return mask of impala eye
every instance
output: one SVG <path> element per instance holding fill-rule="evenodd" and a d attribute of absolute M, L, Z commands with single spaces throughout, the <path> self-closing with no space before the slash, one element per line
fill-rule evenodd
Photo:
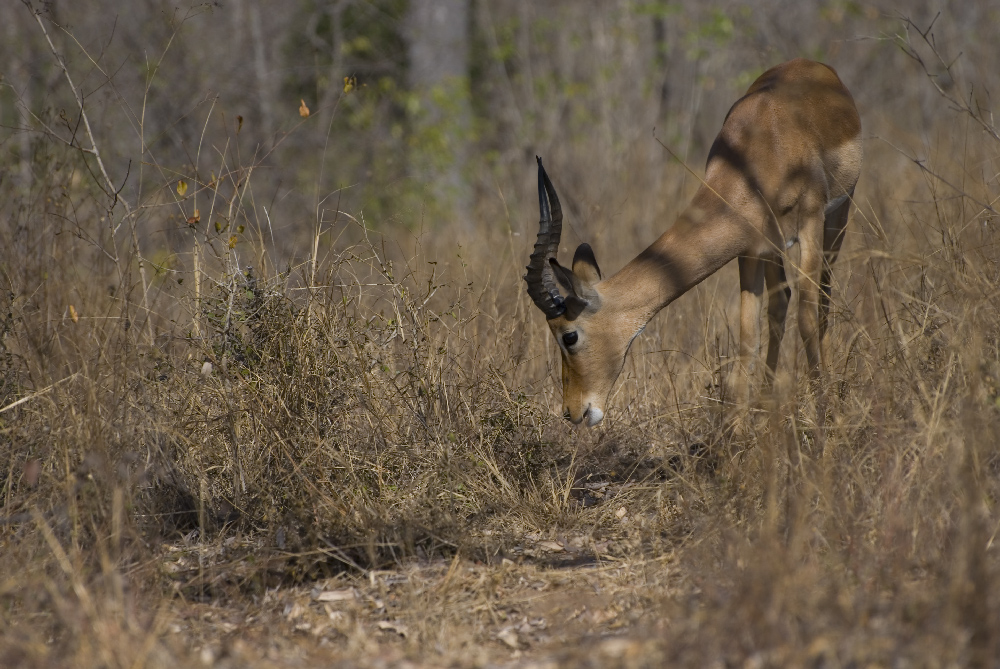
<path fill-rule="evenodd" d="M 563 343 L 568 347 L 573 346 L 578 340 L 578 333 L 575 331 L 571 331 L 566 333 L 562 336 Z"/>

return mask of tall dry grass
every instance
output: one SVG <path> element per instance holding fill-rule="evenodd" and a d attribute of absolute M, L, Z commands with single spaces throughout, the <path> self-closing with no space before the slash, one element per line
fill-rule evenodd
<path fill-rule="evenodd" d="M 487 245 L 457 247 L 440 231 L 382 238 L 359 216 L 323 206 L 303 261 L 285 261 L 273 252 L 269 213 L 256 194 L 259 167 L 223 150 L 214 173 L 170 174 L 134 211 L 190 235 L 199 255 L 146 261 L 143 281 L 125 214 L 111 204 L 74 149 L 42 140 L 35 147 L 31 188 L 4 183 L 0 329 L 0 461 L 3 480 L 0 664 L 7 666 L 158 666 L 199 661 L 281 666 L 293 656 L 265 653 L 274 636 L 295 634 L 307 614 L 279 601 L 283 594 L 345 581 L 383 605 L 329 622 L 303 659 L 365 664 L 383 652 L 365 628 L 376 620 L 408 630 L 400 656 L 420 663 L 472 665 L 503 659 L 527 632 L 508 633 L 505 594 L 528 582 L 576 593 L 614 568 L 614 581 L 599 581 L 615 597 L 622 646 L 582 634 L 538 646 L 538 658 L 569 666 L 991 666 L 999 655 L 1000 599 L 996 553 L 1000 395 L 1000 256 L 996 248 L 997 144 L 993 118 L 955 92 L 943 127 L 919 166 L 905 158 L 889 125 L 871 135 L 848 238 L 836 268 L 828 420 L 817 430 L 795 327 L 788 328 L 775 402 L 758 410 L 746 434 L 727 438 L 719 428 L 719 404 L 736 332 L 736 272 L 727 267 L 659 315 L 633 349 L 604 426 L 586 433 L 558 418 L 557 356 L 518 276 L 530 240 L 494 225 Z M 680 166 L 664 171 L 662 196 L 624 198 L 614 218 L 642 220 L 609 251 L 613 263 L 640 249 L 685 201 Z M 909 45 L 935 72 L 934 49 L 917 37 Z M 265 636 L 238 646 L 241 624 Z M 227 611 L 241 612 L 240 624 L 210 622 Z M 222 657 L 211 650 L 215 633 L 229 639 Z"/>

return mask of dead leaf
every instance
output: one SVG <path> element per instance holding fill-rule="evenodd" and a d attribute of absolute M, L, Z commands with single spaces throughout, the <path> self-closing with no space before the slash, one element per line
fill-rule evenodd
<path fill-rule="evenodd" d="M 203 666 L 211 666 L 215 663 L 216 657 L 216 653 L 214 649 L 208 646 L 204 646 L 199 653 L 199 658 Z"/>
<path fill-rule="evenodd" d="M 607 623 L 616 619 L 620 612 L 613 606 L 606 609 L 592 611 L 590 617 L 593 624 L 600 625 Z"/>
<path fill-rule="evenodd" d="M 194 214 L 187 219 L 187 224 L 192 227 L 197 224 L 200 220 L 200 210 L 195 209 Z"/>
<path fill-rule="evenodd" d="M 409 636 L 409 631 L 407 627 L 397 622 L 383 621 L 377 622 L 377 626 L 381 631 L 393 632 L 405 638 Z"/>
<path fill-rule="evenodd" d="M 512 649 L 517 650 L 520 646 L 520 642 L 516 631 L 511 627 L 507 627 L 499 632 L 496 638 Z"/>
<path fill-rule="evenodd" d="M 300 103 L 299 113 L 302 118 L 306 118 L 310 116 L 310 111 L 303 99 L 300 99 L 301 105 Z"/>
<path fill-rule="evenodd" d="M 324 604 L 324 609 L 329 619 L 335 624 L 341 624 L 347 622 L 347 614 L 343 611 L 334 609 L 327 604 Z"/>
<path fill-rule="evenodd" d="M 540 548 L 549 552 L 561 552 L 565 551 L 565 547 L 561 543 L 553 541 L 544 540 L 538 542 L 537 545 Z"/>
<path fill-rule="evenodd" d="M 178 180 L 176 187 L 176 192 L 180 197 L 184 197 L 188 189 L 187 183 L 183 180 Z"/>
<path fill-rule="evenodd" d="M 613 638 L 605 641 L 600 644 L 599 649 L 600 653 L 605 656 L 611 658 L 621 658 L 634 649 L 638 644 L 631 640 L 619 638 Z"/>
<path fill-rule="evenodd" d="M 316 597 L 316 600 L 322 602 L 334 602 L 349 601 L 357 599 L 358 594 L 356 588 L 344 588 L 344 589 L 324 591 L 319 593 Z"/>
<path fill-rule="evenodd" d="M 77 323 L 79 319 L 79 316 L 74 306 L 75 305 L 70 304 L 68 309 L 71 320 L 75 323 Z"/>
<path fill-rule="evenodd" d="M 294 602 L 286 605 L 284 609 L 284 615 L 289 622 L 294 621 L 301 617 L 305 613 L 305 609 L 299 602 Z"/>

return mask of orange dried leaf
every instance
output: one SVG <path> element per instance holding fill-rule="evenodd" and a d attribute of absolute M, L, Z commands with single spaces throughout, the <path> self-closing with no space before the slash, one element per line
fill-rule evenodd
<path fill-rule="evenodd" d="M 301 103 L 299 109 L 299 113 L 301 117 L 306 118 L 310 116 L 310 111 L 303 99 L 299 99 Z"/>
<path fill-rule="evenodd" d="M 200 220 L 200 210 L 196 209 L 193 215 L 187 219 L 187 224 L 192 227 L 196 225 Z"/>
<path fill-rule="evenodd" d="M 75 323 L 77 323 L 79 319 L 79 316 L 74 306 L 75 305 L 70 304 L 68 309 L 71 320 Z"/>

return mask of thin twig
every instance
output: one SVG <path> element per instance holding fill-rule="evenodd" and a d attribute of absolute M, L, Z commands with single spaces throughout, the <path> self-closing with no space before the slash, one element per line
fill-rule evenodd
<path fill-rule="evenodd" d="M 25 403 L 42 396 L 50 391 L 57 386 L 78 376 L 79 372 L 73 374 L 53 383 L 45 388 L 13 402 L 1 408 L 0 409 L 0 413 L 3 413 Z"/>
<path fill-rule="evenodd" d="M 108 211 L 109 224 L 113 225 L 113 211 L 116 204 L 120 201 L 126 210 L 126 217 L 130 223 L 133 251 L 137 260 L 143 290 L 142 297 L 142 306 L 146 314 L 146 328 L 150 346 L 154 339 L 148 303 L 148 285 L 143 258 L 140 251 L 134 213 L 131 207 L 126 200 L 119 200 L 117 194 L 120 190 L 109 175 L 98 147 L 85 107 L 84 97 L 76 86 L 62 57 L 55 46 L 41 17 L 41 12 L 36 11 L 31 0 L 21 0 L 27 9 L 32 13 L 44 36 L 57 63 L 64 74 L 79 109 L 86 133 L 91 145 L 89 149 L 77 146 L 82 152 L 92 154 L 107 187 L 106 191 L 112 199 Z M 124 283 L 124 274 L 120 262 L 116 263 L 119 274 L 119 280 Z M 71 139 L 70 144 L 74 144 Z"/>

